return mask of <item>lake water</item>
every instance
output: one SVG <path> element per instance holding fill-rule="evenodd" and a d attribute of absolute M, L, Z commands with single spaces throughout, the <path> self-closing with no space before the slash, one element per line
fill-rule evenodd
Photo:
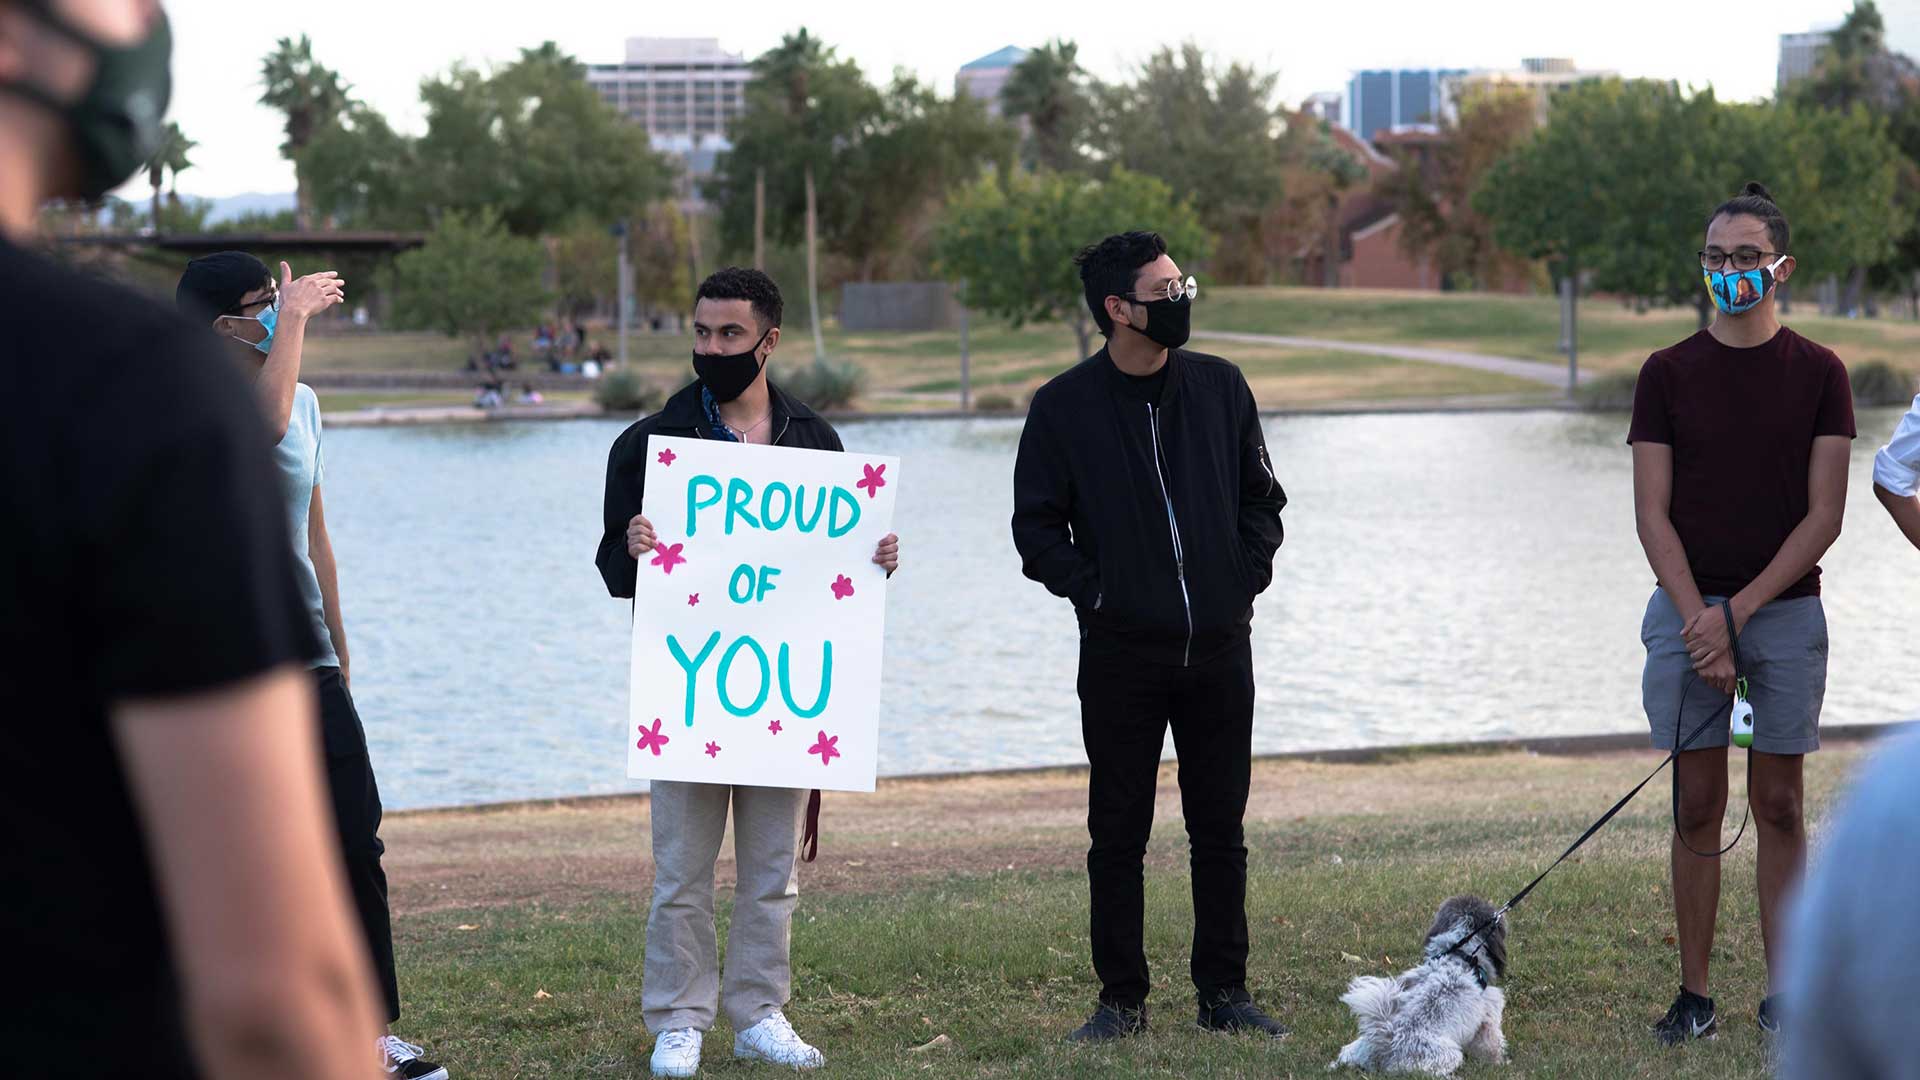
<path fill-rule="evenodd" d="M 1257 601 L 1253 643 L 1259 691 L 1254 742 L 1259 752 L 1642 730 L 1638 626 L 1653 583 L 1634 534 L 1624 416 L 1539 413 L 1271 418 L 1265 424 L 1272 460 L 1291 499 L 1273 587 Z M 643 789 L 623 776 L 629 605 L 607 597 L 594 565 L 606 452 L 623 423 L 586 421 L 334 430 L 327 435 L 327 507 L 338 556 L 358 700 L 387 805 L 400 808 Z M 848 448 L 903 457 L 898 516 L 904 559 L 889 596 L 880 765 L 883 775 L 1083 762 L 1074 679 L 1076 636 L 1071 609 L 1022 576 L 1008 530 L 1011 473 L 1020 420 L 850 422 L 840 427 Z M 1920 713 L 1914 620 L 1920 613 L 1920 555 L 1905 544 L 1870 493 L 1871 456 L 1897 422 L 1898 410 L 1862 410 L 1845 533 L 1824 563 L 1832 649 L 1826 723 L 1883 723 Z"/>

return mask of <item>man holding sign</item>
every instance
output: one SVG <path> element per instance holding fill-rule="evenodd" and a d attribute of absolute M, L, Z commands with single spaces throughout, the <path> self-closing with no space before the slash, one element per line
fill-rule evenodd
<path fill-rule="evenodd" d="M 641 993 L 645 1023 L 657 1037 L 651 1065 L 655 1076 L 694 1076 L 703 1039 L 722 1005 L 736 1033 L 734 1056 L 796 1068 L 818 1068 L 824 1057 L 796 1034 L 782 1012 L 790 995 L 790 923 L 795 904 L 804 807 L 809 838 L 817 828 L 817 788 L 872 789 L 884 580 L 898 565 L 898 537 L 886 532 L 863 568 L 872 534 L 891 520 L 897 462 L 807 453 L 844 450 L 832 426 L 768 381 L 767 364 L 780 339 L 782 301 L 776 284 L 757 269 L 726 268 L 705 279 L 695 294 L 693 363 L 698 379 L 618 437 L 610 453 L 598 566 L 612 596 L 635 599 L 633 720 L 628 729 L 629 775 L 650 778 L 655 881 Z M 713 913 L 714 871 L 731 805 L 734 818 L 737 883 L 724 984 L 719 969 Z"/>

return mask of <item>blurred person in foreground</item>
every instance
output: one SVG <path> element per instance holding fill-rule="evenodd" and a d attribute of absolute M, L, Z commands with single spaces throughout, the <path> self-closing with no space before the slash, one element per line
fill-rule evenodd
<path fill-rule="evenodd" d="M 373 980 L 348 916 L 347 895 L 322 792 L 312 687 L 302 667 L 317 646 L 301 602 L 259 414 L 230 368 L 206 362 L 208 335 L 129 291 L 87 278 L 27 250 L 41 203 L 55 198 L 97 199 L 133 174 L 151 153 L 169 95 L 169 28 L 154 0 L 0 0 L 0 375 L 33 405 L 0 423 L 0 701 L 5 701 L 7 752 L 0 756 L 0 929 L 0 1077 L 343 1078 L 375 1075 L 366 1051 L 377 1029 Z"/>
<path fill-rule="evenodd" d="M 1909 733 L 1891 741 L 1864 765 L 1854 789 L 1841 801 L 1801 892 L 1790 908 L 1791 933 L 1785 963 L 1785 1012 L 1789 1022 L 1782 1037 L 1779 1075 L 1785 1080 L 1823 1080 L 1832 1076 L 1857 1080 L 1920 1080 L 1920 1053 L 1916 1053 L 1911 1030 L 1916 1008 L 1908 991 L 1920 966 L 1920 922 L 1913 913 L 1920 907 L 1920 806 L 1912 796 L 1913 778 L 1920 773 L 1920 733 Z"/>
<path fill-rule="evenodd" d="M 225 342 L 238 370 L 251 380 L 265 419 L 293 549 L 295 575 L 318 647 L 307 663 L 317 695 L 324 766 L 349 889 L 382 995 L 388 1025 L 401 1017 L 386 876 L 380 861 L 385 849 L 378 832 L 383 810 L 364 729 L 350 691 L 350 660 L 333 549 L 325 521 L 322 487 L 324 471 L 321 410 L 314 390 L 299 380 L 308 321 L 344 300 L 344 283 L 334 271 L 322 271 L 297 278 L 283 261 L 278 282 L 261 259 L 241 251 L 223 251 L 192 259 L 175 288 L 176 307 L 193 322 L 207 325 Z M 423 1049 L 383 1030 L 373 1054 L 396 1080 L 448 1080 L 448 1071 L 423 1057 Z"/>

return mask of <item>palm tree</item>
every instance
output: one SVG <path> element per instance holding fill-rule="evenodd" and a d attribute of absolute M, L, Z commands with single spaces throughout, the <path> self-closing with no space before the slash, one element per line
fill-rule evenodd
<path fill-rule="evenodd" d="M 286 114 L 286 140 L 281 147 L 282 155 L 296 164 L 296 223 L 301 230 L 311 229 L 313 213 L 311 192 L 299 160 L 300 153 L 326 125 L 335 123 L 350 102 L 349 89 L 337 73 L 315 61 L 308 35 L 302 34 L 298 40 L 279 38 L 275 50 L 264 59 L 262 69 L 263 93 L 259 102 Z"/>
<path fill-rule="evenodd" d="M 1000 93 L 1003 114 L 1009 118 L 1024 117 L 1031 133 L 1025 155 L 1028 165 L 1060 171 L 1071 171 L 1083 161 L 1078 144 L 1089 108 L 1084 71 L 1077 62 L 1077 43 L 1058 39 L 1028 53 L 1013 70 Z"/>
<path fill-rule="evenodd" d="M 833 61 L 832 50 L 803 28 L 784 36 L 780 45 L 764 54 L 754 62 L 756 76 L 775 90 L 786 117 L 803 132 L 815 126 L 809 123 L 813 105 L 811 87 L 815 71 Z M 816 361 L 824 361 L 825 351 L 820 322 L 817 291 L 817 214 L 814 163 L 819 147 L 807 146 L 803 166 L 806 262 L 809 311 Z"/>
<path fill-rule="evenodd" d="M 148 179 L 152 188 L 151 207 L 151 220 L 155 233 L 161 232 L 161 191 L 167 174 L 171 172 L 175 186 L 169 200 L 170 205 L 178 206 L 177 181 L 178 173 L 193 166 L 188 154 L 197 145 L 196 141 L 186 137 L 177 122 L 170 122 L 157 148 L 147 164 Z"/>

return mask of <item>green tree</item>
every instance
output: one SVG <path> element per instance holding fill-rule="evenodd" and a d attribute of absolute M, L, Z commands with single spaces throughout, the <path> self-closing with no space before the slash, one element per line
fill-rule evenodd
<path fill-rule="evenodd" d="M 1859 0 L 1839 27 L 1834 31 L 1821 51 L 1813 74 L 1789 87 L 1789 101 L 1803 107 L 1844 110 L 1860 103 L 1885 114 L 1899 109 L 1903 94 L 1920 76 L 1920 71 L 1909 58 L 1890 51 L 1886 44 L 1884 20 L 1873 0 Z"/>
<path fill-rule="evenodd" d="M 429 194 L 419 181 L 415 140 L 396 133 L 377 110 L 353 101 L 336 121 L 316 133 L 297 159 L 313 209 L 329 219 L 360 228 L 420 229 L 429 226 Z"/>
<path fill-rule="evenodd" d="M 301 230 L 312 228 L 312 197 L 299 163 L 300 155 L 317 133 L 334 123 L 350 102 L 349 88 L 334 71 L 319 63 L 313 56 L 309 37 L 303 33 L 297 41 L 282 37 L 262 64 L 263 92 L 259 102 L 284 113 L 286 140 L 281 147 L 282 156 L 295 163 L 297 219 Z"/>
<path fill-rule="evenodd" d="M 151 219 L 157 232 L 162 224 L 161 202 L 162 190 L 169 173 L 175 182 L 169 196 L 169 204 L 176 207 L 180 205 L 177 189 L 177 179 L 180 172 L 192 167 L 189 152 L 199 144 L 186 136 L 177 122 L 169 122 L 158 147 L 147 163 L 148 178 L 152 189 L 151 204 Z"/>
<path fill-rule="evenodd" d="M 629 256 L 633 277 L 632 286 L 636 304 L 647 312 L 685 311 L 690 309 L 694 290 L 690 254 L 692 244 L 687 217 L 669 202 L 663 201 L 649 206 L 643 214 L 631 222 L 633 230 L 629 237 Z"/>
<path fill-rule="evenodd" d="M 1494 164 L 1472 202 L 1492 223 L 1499 243 L 1522 257 L 1558 259 L 1563 273 L 1582 275 L 1593 288 L 1660 304 L 1693 303 L 1704 326 L 1712 311 L 1691 252 L 1696 251 L 1712 209 L 1751 178 L 1766 183 L 1794 225 L 1793 247 L 1802 273 L 1838 273 L 1885 258 L 1896 230 L 1897 152 L 1877 120 L 1861 108 L 1844 113 L 1779 106 L 1722 106 L 1708 90 L 1689 95 L 1668 84 L 1612 80 L 1570 87 L 1556 97 L 1548 125 Z"/>
<path fill-rule="evenodd" d="M 1033 321 L 1070 320 L 1082 355 L 1091 354 L 1094 328 L 1073 258 L 1080 249 L 1109 235 L 1137 228 L 1158 231 L 1185 266 L 1206 259 L 1211 240 L 1192 205 L 1159 179 L 1118 169 L 1105 179 L 1056 173 L 1017 173 L 1001 178 L 982 178 L 956 195 L 940 228 L 935 248 L 942 275 L 959 286 L 962 301 L 970 308 L 1021 325 Z"/>
<path fill-rule="evenodd" d="M 423 247 L 400 255 L 394 265 L 394 306 L 398 323 L 404 328 L 432 329 L 469 342 L 476 356 L 485 352 L 502 330 L 536 321 L 547 308 L 551 298 L 541 282 L 548 261 L 539 241 L 510 234 L 492 210 L 470 215 L 456 210 L 444 213 Z"/>
<path fill-rule="evenodd" d="M 644 131 L 620 117 L 585 80 L 583 66 L 548 42 L 489 75 L 458 64 L 447 75 L 425 81 L 420 92 L 427 114 L 427 132 L 415 145 L 416 182 L 430 214 L 450 208 L 471 214 L 487 208 L 498 210 L 501 222 L 516 235 L 534 236 L 563 230 L 576 216 L 607 225 L 672 192 L 671 163 L 651 149 Z"/>
<path fill-rule="evenodd" d="M 1512 88 L 1469 91 L 1457 102 L 1457 117 L 1443 117 L 1438 141 L 1427 155 L 1395 152 L 1398 168 L 1381 181 L 1380 192 L 1395 204 L 1402 220 L 1401 245 L 1410 255 L 1431 259 L 1438 271 L 1452 282 L 1487 287 L 1525 279 L 1528 265 L 1497 244 L 1492 223 L 1472 205 L 1472 195 L 1497 160 L 1528 138 L 1535 129 L 1535 99 L 1530 92 Z"/>
<path fill-rule="evenodd" d="M 947 195 L 994 164 L 1010 168 L 1016 135 L 1012 126 L 990 116 L 982 102 L 963 94 L 945 98 L 905 72 L 900 72 L 882 97 L 881 110 L 857 140 L 842 152 L 833 181 L 822 194 L 820 228 L 823 246 L 850 261 L 857 280 L 873 281 L 887 265 L 912 256 L 919 227 L 933 222 Z"/>
<path fill-rule="evenodd" d="M 1021 147 L 1021 162 L 1030 168 L 1077 172 L 1087 164 L 1084 146 L 1093 117 L 1094 99 L 1093 82 L 1077 60 L 1077 43 L 1058 39 L 1030 52 L 1016 65 L 1000 92 L 1003 116 L 1026 119 L 1027 131 Z"/>
<path fill-rule="evenodd" d="M 1725 156 L 1715 124 L 1719 108 L 1709 92 L 1688 96 L 1670 84 L 1608 80 L 1577 84 L 1556 96 L 1548 124 L 1494 163 L 1470 201 L 1472 208 L 1490 220 L 1497 243 L 1522 258 L 1555 260 L 1560 275 L 1588 281 L 1596 288 L 1666 304 L 1704 300 L 1697 261 L 1693 257 L 1707 212 L 1738 185 L 1713 165 Z"/>
<path fill-rule="evenodd" d="M 868 128 L 879 121 L 885 109 L 881 94 L 866 82 L 858 67 L 802 27 L 753 62 L 754 76 L 745 88 L 746 110 L 730 131 L 732 149 L 720 157 L 708 192 L 720 206 L 722 240 L 731 250 L 746 251 L 753 241 L 754 188 L 757 178 L 765 180 L 766 234 L 776 243 L 805 245 L 809 319 L 814 331 L 815 357 L 825 356 L 818 311 L 818 252 L 821 234 L 819 180 L 828 177 L 831 186 L 857 200 L 869 192 L 853 190 L 841 171 Z"/>
<path fill-rule="evenodd" d="M 1114 165 L 1160 178 L 1182 197 L 1191 199 L 1209 230 L 1218 238 L 1219 250 L 1210 268 L 1212 275 L 1226 281 L 1259 282 L 1268 278 L 1268 240 L 1264 233 L 1268 208 L 1284 195 L 1283 121 L 1273 99 L 1278 74 L 1235 62 L 1222 71 L 1212 67 L 1198 45 L 1189 42 L 1177 50 L 1162 47 L 1145 62 L 1132 83 L 1107 87 L 1102 94 L 1101 126 L 1096 139 Z"/>

